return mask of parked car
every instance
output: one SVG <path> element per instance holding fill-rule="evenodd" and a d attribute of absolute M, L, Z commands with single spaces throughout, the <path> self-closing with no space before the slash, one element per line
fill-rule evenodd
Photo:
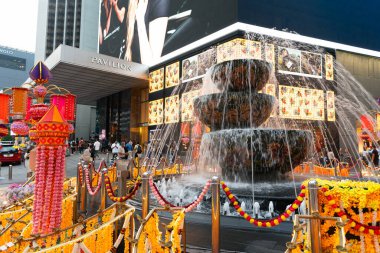
<path fill-rule="evenodd" d="M 22 160 L 22 151 L 18 149 L 14 148 L 12 144 L 2 144 L 0 148 L 0 162 L 3 164 L 8 163 L 21 164 Z"/>

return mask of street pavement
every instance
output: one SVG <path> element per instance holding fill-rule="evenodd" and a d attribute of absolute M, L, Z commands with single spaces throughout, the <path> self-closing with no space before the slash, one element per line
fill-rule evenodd
<path fill-rule="evenodd" d="M 271 253 L 284 252 L 286 249 L 285 243 L 291 240 L 292 222 L 283 222 L 280 226 L 273 228 L 260 228 L 253 227 L 250 223 L 239 217 L 231 217 L 221 216 L 220 230 L 221 246 L 221 252 L 228 253 L 236 252 L 261 253 L 259 252 Z M 211 242 L 211 217 L 209 214 L 195 213 L 190 213 L 186 215 L 186 239 L 188 247 L 186 252 L 193 253 L 205 253 L 210 252 Z M 12 180 L 8 180 L 8 165 L 1 166 L 0 193 L 6 189 L 10 184 L 14 183 L 23 184 L 27 179 L 28 163 L 20 165 L 13 165 L 13 171 Z M 71 177 L 76 176 L 76 167 L 80 156 L 78 153 L 66 157 L 66 177 Z M 95 213 L 99 204 L 99 196 L 95 198 L 88 196 L 88 204 L 89 214 Z M 138 202 L 133 201 L 129 202 L 136 207 L 138 213 L 141 206 Z M 99 158 L 106 158 L 106 154 L 101 154 Z M 112 203 L 107 198 L 107 205 Z M 162 217 L 165 221 L 165 216 L 163 213 Z M 99 163 L 100 159 L 98 159 L 96 165 Z"/>

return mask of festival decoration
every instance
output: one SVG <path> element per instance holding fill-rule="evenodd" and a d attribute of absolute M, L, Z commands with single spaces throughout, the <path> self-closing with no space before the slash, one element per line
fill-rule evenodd
<path fill-rule="evenodd" d="M 270 227 L 277 226 L 288 218 L 289 218 L 291 214 L 297 210 L 304 199 L 305 197 L 306 192 L 305 187 L 303 184 L 301 187 L 301 191 L 292 204 L 286 211 L 277 217 L 269 220 L 261 220 L 253 218 L 246 213 L 241 207 L 238 201 L 234 195 L 230 192 L 230 190 L 224 182 L 222 180 L 221 185 L 223 190 L 231 203 L 234 207 L 235 209 L 241 216 L 252 224 L 259 227 Z"/>
<path fill-rule="evenodd" d="M 87 189 L 90 195 L 93 196 L 97 194 L 100 189 L 103 176 L 102 178 L 101 174 L 98 181 L 98 184 L 95 189 L 92 189 L 88 168 L 86 169 L 85 170 L 85 176 Z"/>
<path fill-rule="evenodd" d="M 10 95 L 6 94 L 0 94 L 0 124 L 7 124 L 9 121 L 9 107 Z"/>
<path fill-rule="evenodd" d="M 120 197 L 116 197 L 112 188 L 111 182 L 109 177 L 105 174 L 104 173 L 106 188 L 106 190 L 109 197 L 113 202 L 124 202 L 129 199 L 133 197 L 135 195 L 141 184 L 141 180 L 139 179 L 137 180 L 133 189 L 130 193 L 124 196 Z"/>
<path fill-rule="evenodd" d="M 343 226 L 345 231 L 346 247 L 347 252 L 363 253 L 370 252 L 379 253 L 380 249 L 379 241 L 380 231 L 378 211 L 380 207 L 380 184 L 369 181 L 351 181 L 347 180 L 341 181 L 334 181 L 315 179 L 319 185 L 318 196 L 319 215 L 322 217 L 339 217 L 344 221 L 339 225 L 333 220 L 322 220 L 320 229 L 322 252 L 338 252 L 337 247 L 340 241 L 340 237 L 338 226 Z M 301 239 L 297 243 L 297 247 L 290 252 L 305 252 L 308 243 L 306 234 L 298 237 Z M 308 186 L 308 180 L 302 184 Z M 306 187 L 306 194 L 308 190 Z"/>
<path fill-rule="evenodd" d="M 66 102 L 66 96 L 64 95 L 58 94 L 54 94 L 50 96 L 50 101 L 51 105 L 56 105 L 58 109 L 62 116 L 65 116 Z"/>
<path fill-rule="evenodd" d="M 65 143 L 68 135 L 68 125 L 54 104 L 37 125 L 37 136 L 39 140 L 37 148 L 36 182 L 34 207 L 33 216 L 33 233 L 48 233 L 60 226 L 62 210 L 61 202 L 63 197 L 63 186 L 65 163 L 65 159 L 66 147 Z"/>
<path fill-rule="evenodd" d="M 76 109 L 75 111 L 76 105 L 76 96 L 72 94 L 66 94 L 66 99 L 65 112 L 65 116 L 64 114 L 65 119 L 69 122 L 71 122 L 75 121 L 75 115 Z"/>
<path fill-rule="evenodd" d="M 210 187 L 211 183 L 211 180 L 208 180 L 203 188 L 201 193 L 197 198 L 197 199 L 192 202 L 191 203 L 179 208 L 184 208 L 185 213 L 190 212 L 202 202 L 204 197 L 208 191 Z M 154 183 L 152 176 L 149 180 L 149 182 L 151 189 L 157 200 L 160 205 L 164 207 L 167 206 L 173 207 L 177 207 L 178 206 L 174 205 L 165 199 L 159 191 L 157 187 Z"/>
<path fill-rule="evenodd" d="M 49 69 L 40 61 L 35 65 L 29 73 L 29 75 L 36 83 L 41 85 L 47 83 L 52 77 L 52 75 Z"/>
<path fill-rule="evenodd" d="M 17 120 L 11 124 L 11 131 L 15 133 L 16 135 L 20 136 L 24 136 L 28 135 L 29 129 L 28 125 L 23 121 L 21 121 Z"/>
<path fill-rule="evenodd" d="M 13 87 L 12 90 L 12 96 L 10 105 L 10 109 L 11 115 L 14 120 L 19 120 L 24 119 L 25 116 L 27 111 L 27 107 L 28 89 L 19 87 Z"/>
<path fill-rule="evenodd" d="M 4 125 L 0 124 L 0 140 L 1 142 L 1 138 L 8 135 L 9 133 L 9 131 L 6 125 Z"/>

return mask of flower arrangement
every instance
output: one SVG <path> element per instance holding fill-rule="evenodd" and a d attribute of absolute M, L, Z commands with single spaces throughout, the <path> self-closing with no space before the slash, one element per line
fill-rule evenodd
<path fill-rule="evenodd" d="M 19 184 L 11 184 L 2 194 L 4 199 L 2 204 L 0 202 L 0 207 L 4 207 L 10 205 L 12 205 L 16 203 L 33 195 L 34 189 L 34 184 L 28 184 L 24 186 L 23 186 Z"/>
<path fill-rule="evenodd" d="M 346 248 L 348 252 L 359 253 L 373 252 L 380 253 L 379 237 L 380 233 L 380 226 L 378 226 L 380 219 L 377 213 L 380 207 L 380 184 L 369 181 L 364 182 L 352 181 L 347 180 L 341 181 L 332 181 L 316 179 L 319 187 L 318 195 L 319 209 L 319 215 L 326 217 L 342 217 L 346 239 Z M 338 252 L 337 246 L 339 245 L 339 231 L 337 227 L 336 221 L 330 220 L 321 220 L 321 240 L 322 252 Z M 301 235 L 302 239 L 298 248 L 291 252 L 307 252 L 307 244 L 306 237 Z M 308 181 L 303 184 L 307 185 Z M 308 190 L 306 187 L 306 195 Z"/>

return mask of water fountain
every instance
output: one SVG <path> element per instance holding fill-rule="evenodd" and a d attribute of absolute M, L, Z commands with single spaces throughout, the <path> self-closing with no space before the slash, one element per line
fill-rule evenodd
<path fill-rule="evenodd" d="M 310 131 L 300 130 L 267 129 L 259 128 L 270 116 L 275 103 L 275 98 L 269 94 L 258 93 L 268 81 L 271 70 L 270 63 L 258 60 L 235 60 L 219 63 L 209 70 L 212 82 L 221 92 L 200 96 L 194 100 L 194 112 L 201 122 L 210 127 L 211 132 L 203 135 L 201 149 L 202 154 L 211 160 L 211 164 L 216 163 L 221 167 L 224 180 L 234 179 L 235 175 L 251 175 L 257 180 L 266 180 L 276 174 L 282 175 L 290 171 L 292 167 L 299 165 L 308 154 L 312 145 L 312 135 Z M 252 177 L 241 177 L 241 181 Z"/>

